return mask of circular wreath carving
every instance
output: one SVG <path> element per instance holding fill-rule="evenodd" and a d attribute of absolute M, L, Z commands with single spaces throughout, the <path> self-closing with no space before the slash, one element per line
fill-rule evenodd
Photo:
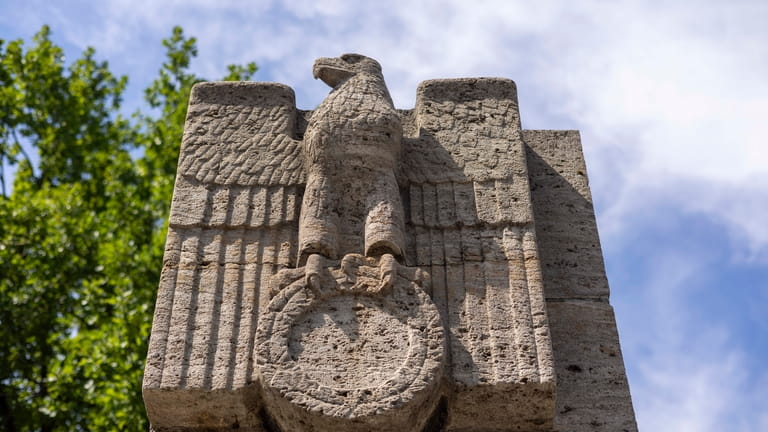
<path fill-rule="evenodd" d="M 266 402 L 274 406 L 268 407 L 283 428 L 300 428 L 302 423 L 310 420 L 315 428 L 325 423 L 328 429 L 358 424 L 361 429 L 391 425 L 402 431 L 411 429 L 413 425 L 396 426 L 397 422 L 407 422 L 413 412 L 431 408 L 437 398 L 437 388 L 442 374 L 444 350 L 444 333 L 437 308 L 421 286 L 417 270 L 398 266 L 388 284 L 383 285 L 380 269 L 368 258 L 357 256 L 353 275 L 348 268 L 326 269 L 319 275 L 319 283 L 311 284 L 302 275 L 279 291 L 271 301 L 257 331 L 256 353 Z"/>

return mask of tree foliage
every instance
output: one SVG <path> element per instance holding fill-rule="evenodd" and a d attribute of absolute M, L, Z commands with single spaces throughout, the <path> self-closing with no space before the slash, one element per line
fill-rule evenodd
<path fill-rule="evenodd" d="M 94 49 L 88 49 L 70 65 L 65 63 L 62 49 L 52 42 L 49 29 L 45 26 L 26 48 L 23 41 L 0 42 L 0 166 L 16 166 L 11 193 L 6 172 L 0 172 L 0 362 L 0 429 L 11 431 L 148 430 L 141 395 L 141 380 L 165 238 L 167 217 L 189 92 L 194 83 L 203 80 L 189 71 L 190 61 L 197 54 L 195 39 L 186 37 L 178 26 L 164 43 L 167 55 L 158 76 L 146 90 L 147 112 L 125 116 L 119 109 L 128 78 L 113 76 L 106 61 L 96 61 Z M 229 66 L 226 80 L 248 80 L 256 71 L 255 63 L 244 66 Z"/>

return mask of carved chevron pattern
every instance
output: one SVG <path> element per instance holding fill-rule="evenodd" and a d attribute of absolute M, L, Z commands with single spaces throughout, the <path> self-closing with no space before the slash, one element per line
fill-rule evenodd
<path fill-rule="evenodd" d="M 257 101 L 206 101 L 190 105 L 188 113 L 180 156 L 178 173 L 202 183 L 226 185 L 293 185 L 303 183 L 305 177 L 301 159 L 300 142 L 293 138 L 296 109 L 290 100 L 277 99 L 280 103 L 261 103 Z M 268 91 L 272 88 L 266 85 L 264 89 L 253 86 L 251 90 Z"/>
<path fill-rule="evenodd" d="M 279 269 L 294 266 L 298 231 L 295 224 L 300 197 L 296 187 L 273 186 L 269 187 L 221 187 L 206 191 L 207 203 L 198 214 L 186 213 L 174 208 L 169 229 L 147 365 L 145 386 L 154 388 L 235 389 L 251 382 L 253 373 L 253 341 L 260 311 L 269 302 L 268 279 Z M 240 209 L 234 218 L 233 207 Z M 181 358 L 174 357 L 181 352 Z"/>

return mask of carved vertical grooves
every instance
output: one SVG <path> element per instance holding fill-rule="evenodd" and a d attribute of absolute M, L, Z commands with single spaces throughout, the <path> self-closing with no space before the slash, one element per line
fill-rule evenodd
<path fill-rule="evenodd" d="M 242 239 L 244 233 L 241 229 L 223 232 L 222 245 L 219 251 L 219 265 L 214 307 L 214 318 L 211 324 L 210 345 L 205 371 L 205 388 L 221 389 L 226 388 L 232 380 L 232 372 L 228 366 L 233 362 L 235 342 L 233 334 L 235 327 L 239 326 L 241 303 L 241 281 L 240 276 L 243 258 Z"/>
<path fill-rule="evenodd" d="M 431 260 L 431 266 L 427 268 L 431 275 L 432 283 L 428 292 L 437 307 L 444 325 L 447 323 L 448 297 L 448 284 L 446 268 L 446 263 L 444 259 L 444 240 L 442 236 L 443 233 L 439 230 L 429 230 L 429 236 L 432 247 Z"/>
<path fill-rule="evenodd" d="M 423 225 L 423 215 L 424 207 L 422 195 L 422 188 L 417 185 L 411 185 L 409 190 L 410 194 L 410 219 L 412 224 L 417 225 Z"/>
<path fill-rule="evenodd" d="M 213 369 L 217 353 L 220 348 L 227 348 L 229 344 L 226 338 L 222 344 L 219 332 L 221 329 L 222 307 L 225 275 L 227 267 L 232 264 L 227 264 L 227 249 L 230 239 L 226 232 L 214 237 L 213 242 L 218 246 L 218 259 L 216 263 L 211 265 L 215 267 L 215 283 L 212 285 L 213 289 L 212 301 L 207 303 L 212 304 L 211 315 L 207 319 L 210 324 L 208 336 L 209 341 L 204 344 L 205 348 L 203 374 L 203 382 L 202 387 L 206 389 L 212 389 Z M 227 218 L 231 216 L 230 209 L 227 212 Z M 201 321 L 205 322 L 206 317 L 203 317 Z M 208 287 L 208 292 L 212 289 Z M 231 199 L 231 194 L 228 194 Z"/>
<path fill-rule="evenodd" d="M 412 235 L 406 236 L 407 244 L 406 265 L 412 266 L 423 265 L 423 260 L 419 258 L 423 247 L 423 241 L 421 241 L 420 236 L 423 235 L 420 227 L 423 222 L 423 210 L 422 191 L 419 185 L 411 184 L 408 190 L 409 199 L 406 201 L 410 202 L 408 207 L 409 213 L 406 218 L 414 228 Z"/>
<path fill-rule="evenodd" d="M 229 331 L 222 332 L 222 336 L 219 340 L 225 340 L 223 346 L 227 347 L 227 351 L 220 356 L 217 355 L 217 363 L 216 370 L 226 370 L 226 382 L 222 384 L 225 389 L 232 389 L 235 377 L 237 348 L 239 345 L 239 337 L 242 317 L 243 315 L 243 295 L 246 284 L 245 278 L 246 266 L 245 262 L 246 254 L 245 231 L 241 231 L 237 233 L 240 240 L 236 242 L 238 253 L 238 263 L 229 274 L 226 280 L 228 281 L 227 292 L 224 296 L 224 301 L 229 301 L 230 298 L 234 298 L 234 303 L 232 307 L 232 323 Z"/>
<path fill-rule="evenodd" d="M 533 327 L 531 318 L 529 280 L 523 247 L 521 230 L 515 227 L 504 229 L 505 249 L 509 255 L 510 277 L 510 297 L 513 307 L 513 317 L 518 365 L 517 370 L 520 378 L 535 383 L 539 378 L 536 341 L 533 335 Z"/>
<path fill-rule="evenodd" d="M 276 272 L 277 262 L 279 251 L 279 244 L 274 237 L 274 232 L 270 230 L 265 230 L 261 232 L 259 249 L 261 258 L 259 265 L 258 263 L 259 274 L 257 278 L 257 285 L 259 286 L 258 299 L 258 308 L 265 308 L 268 304 L 270 299 L 269 294 L 269 283 L 271 278 Z M 251 360 L 249 363 L 249 376 L 251 381 L 255 381 L 254 364 L 256 356 L 255 352 L 256 348 L 254 345 L 255 339 L 255 331 L 259 324 L 257 318 L 253 325 L 253 334 L 249 341 L 249 351 L 251 354 Z"/>
<path fill-rule="evenodd" d="M 447 338 L 448 344 L 446 356 L 446 364 L 453 365 L 453 355 L 454 347 L 458 349 L 461 346 L 459 341 L 454 341 L 455 333 L 450 331 L 451 315 L 454 311 L 462 311 L 461 305 L 452 304 L 452 299 L 463 286 L 464 282 L 463 278 L 462 257 L 462 236 L 460 230 L 457 229 L 441 230 L 444 241 L 443 253 L 445 266 L 441 268 L 443 272 L 442 276 L 444 297 L 440 303 L 433 298 L 440 312 L 443 324 L 446 328 L 448 337 Z"/>
<path fill-rule="evenodd" d="M 444 325 L 448 328 L 449 352 L 449 357 L 456 379 L 464 383 L 470 383 L 472 375 L 471 370 L 473 366 L 473 362 L 470 354 L 464 347 L 461 335 L 461 331 L 465 331 L 462 318 L 465 293 L 464 265 L 454 265 L 446 267 L 445 281 L 447 294 L 446 311 L 447 319 Z"/>
<path fill-rule="evenodd" d="M 298 188 L 277 187 L 248 189 L 222 188 L 206 194 L 212 208 L 204 219 L 218 226 L 233 224 L 261 227 L 253 231 L 225 230 L 198 230 L 185 240 L 181 254 L 183 271 L 174 273 L 174 282 L 179 286 L 172 307 L 176 312 L 169 315 L 178 320 L 183 320 L 184 324 L 165 323 L 168 328 L 184 328 L 187 332 L 166 338 L 166 343 L 183 347 L 180 365 L 173 377 L 164 377 L 165 381 L 177 379 L 181 387 L 215 389 L 232 388 L 233 383 L 246 383 L 253 374 L 253 344 L 259 308 L 269 300 L 267 287 L 271 276 L 280 268 L 292 266 L 297 234 L 295 227 L 284 225 L 285 221 L 296 217 Z M 237 365 L 247 365 L 245 374 L 236 374 Z M 214 375 L 216 370 L 226 370 L 225 374 Z M 237 350 L 237 346 L 247 346 L 247 350 Z M 264 230 L 268 226 L 275 227 L 270 230 Z M 169 350 L 164 346 L 163 354 Z"/>
<path fill-rule="evenodd" d="M 162 345 L 158 362 L 164 375 L 158 378 L 158 386 L 215 389 L 229 389 L 249 383 L 254 373 L 253 347 L 259 309 L 269 301 L 268 283 L 271 277 L 278 269 L 293 266 L 298 233 L 294 225 L 284 223 L 297 217 L 299 188 L 276 186 L 267 188 L 222 188 L 206 193 L 212 209 L 206 211 L 205 219 L 219 228 L 210 229 L 184 228 L 185 239 L 173 249 L 167 249 L 167 283 L 173 284 L 172 297 L 164 300 L 169 310 L 166 322 L 158 321 L 165 329 L 156 333 L 165 339 L 152 342 Z M 169 352 L 182 353 L 180 359 L 166 359 Z M 230 229 L 236 226 L 250 226 L 256 229 Z M 163 367 L 166 363 L 178 365 L 167 370 Z M 171 228 L 168 236 L 180 236 Z"/>
<path fill-rule="evenodd" d="M 244 375 L 236 382 L 241 383 L 252 382 L 254 371 L 254 344 L 260 308 L 261 294 L 269 291 L 267 286 L 262 284 L 263 252 L 263 231 L 260 230 L 255 233 L 250 234 L 256 239 L 250 240 L 248 246 L 255 251 L 254 256 L 255 262 L 248 267 L 248 275 L 252 274 L 253 279 L 248 284 L 244 284 L 244 288 L 247 296 L 250 296 L 250 308 L 251 312 L 248 320 L 249 326 L 244 331 L 247 336 L 244 342 L 242 336 L 239 341 L 239 345 L 245 343 L 247 349 L 238 351 L 239 359 L 237 363 L 240 365 L 245 364 Z M 248 289 L 249 285 L 253 289 Z M 238 368 L 239 371 L 244 368 Z"/>
<path fill-rule="evenodd" d="M 439 183 L 435 185 L 436 197 L 436 217 L 439 227 L 449 227 L 455 225 L 456 221 L 456 205 L 453 187 L 451 182 L 446 182 L 444 183 Z"/>
<path fill-rule="evenodd" d="M 499 257 L 501 252 L 496 241 L 499 231 L 494 231 L 495 236 L 484 243 L 484 249 L 483 253 L 485 258 L 483 265 L 486 290 L 486 308 L 488 319 L 488 334 L 490 335 L 491 359 L 495 381 L 509 381 L 514 377 L 514 373 L 517 366 L 517 360 L 514 355 L 515 350 L 514 325 L 509 325 L 512 321 L 508 315 L 513 308 L 509 287 L 509 265 L 503 256 Z"/>
<path fill-rule="evenodd" d="M 473 362 L 471 356 L 464 346 L 460 331 L 464 330 L 462 315 L 464 313 L 465 283 L 464 267 L 462 263 L 451 264 L 447 263 L 445 267 L 445 279 L 446 291 L 445 314 L 446 318 L 444 324 L 448 331 L 448 343 L 449 347 L 447 359 L 451 364 L 455 377 L 462 382 L 467 383 L 471 381 Z M 459 234 L 459 248 L 463 243 L 463 235 Z"/>
<path fill-rule="evenodd" d="M 443 230 L 431 229 L 428 231 L 430 242 L 431 251 L 430 252 L 431 261 L 430 263 L 434 266 L 445 266 L 445 240 L 443 234 Z"/>
<path fill-rule="evenodd" d="M 290 234 L 290 240 L 292 249 L 292 253 L 291 257 L 293 265 L 295 266 L 297 265 L 296 258 L 298 254 L 298 229 L 292 228 Z"/>
<path fill-rule="evenodd" d="M 247 383 L 253 380 L 255 359 L 253 354 L 255 335 L 258 324 L 259 311 L 263 301 L 262 297 L 266 294 L 268 298 L 269 289 L 264 282 L 263 272 L 264 266 L 264 230 L 258 230 L 255 234 L 255 245 L 253 245 L 255 252 L 254 291 L 251 305 L 252 313 L 248 333 L 246 354 L 248 357 L 246 370 L 244 379 Z M 254 203 L 251 203 L 255 210 L 263 210 L 251 216 L 251 225 L 257 225 L 265 224 L 268 219 L 271 206 L 271 202 L 265 188 L 253 188 L 257 190 L 258 195 L 254 194 Z"/>
<path fill-rule="evenodd" d="M 542 371 L 545 365 L 551 365 L 553 362 L 550 336 L 548 332 L 549 327 L 543 291 L 543 281 L 540 266 L 537 243 L 534 228 L 526 228 L 524 232 L 523 241 L 523 249 L 529 286 L 534 286 L 538 289 L 529 290 L 530 300 L 531 316 L 536 345 L 536 356 L 539 366 L 538 371 Z M 539 376 L 539 379 L 544 380 L 545 376 Z"/>
<path fill-rule="evenodd" d="M 411 267 L 417 266 L 416 259 L 417 244 L 416 240 L 416 236 L 411 229 L 411 235 L 405 235 L 406 247 L 405 254 L 404 258 L 406 266 Z"/>
<path fill-rule="evenodd" d="M 487 320 L 487 331 L 489 336 L 490 354 L 490 366 L 492 371 L 493 381 L 501 380 L 505 372 L 502 368 L 509 365 L 504 359 L 506 350 L 505 343 L 497 332 L 499 323 L 502 323 L 504 318 L 494 312 L 500 309 L 503 311 L 503 302 L 500 302 L 496 292 L 497 288 L 489 279 L 493 273 L 493 271 L 498 269 L 494 262 L 486 262 L 482 263 L 485 287 L 485 309 Z"/>
<path fill-rule="evenodd" d="M 181 243 L 179 257 L 178 269 L 176 273 L 176 287 L 171 307 L 172 311 L 170 321 L 168 334 L 166 340 L 163 365 L 173 365 L 177 367 L 164 367 L 162 371 L 161 386 L 166 388 L 178 387 L 181 381 L 181 371 L 177 365 L 183 366 L 184 359 L 178 359 L 173 355 L 183 351 L 187 339 L 189 306 L 191 301 L 192 291 L 196 288 L 198 275 L 197 268 L 197 250 L 199 242 L 200 230 L 190 230 L 185 233 L 186 237 Z"/>
<path fill-rule="evenodd" d="M 293 240 L 293 232 L 297 230 L 289 224 L 285 224 L 285 222 L 295 221 L 294 215 L 297 201 L 296 192 L 296 188 L 279 187 L 282 191 L 280 210 L 281 216 L 279 222 L 283 225 L 279 228 L 280 236 L 280 241 L 274 244 L 279 247 L 277 259 L 278 268 L 280 269 L 293 266 L 295 258 L 299 252 L 294 248 L 299 242 Z"/>
<path fill-rule="evenodd" d="M 429 230 L 422 227 L 414 227 L 414 237 L 416 238 L 415 263 L 419 266 L 424 266 L 427 272 L 432 263 L 431 258 L 431 248 Z"/>
<path fill-rule="evenodd" d="M 432 184 L 426 183 L 422 185 L 422 195 L 423 211 L 422 213 L 424 226 L 432 227 L 437 227 L 437 212 L 438 208 L 436 187 Z"/>
<path fill-rule="evenodd" d="M 160 288 L 159 288 L 148 352 L 150 353 L 147 363 L 147 370 L 145 374 L 148 386 L 159 387 L 162 381 L 162 373 L 165 369 L 165 357 L 171 325 L 173 303 L 179 268 L 179 263 L 182 245 L 178 234 L 172 227 L 168 231 L 165 252 L 164 256 L 166 260 L 161 276 Z"/>
<path fill-rule="evenodd" d="M 473 381 L 481 383 L 491 382 L 488 366 L 491 360 L 491 350 L 486 334 L 488 327 L 487 313 L 485 304 L 486 290 L 483 267 L 483 262 L 469 262 L 464 264 L 464 277 L 466 285 L 465 289 L 464 310 L 462 325 L 464 329 L 464 334 L 470 348 L 475 365 L 473 373 Z"/>
<path fill-rule="evenodd" d="M 259 258 L 259 234 L 247 229 L 243 233 L 243 237 L 241 241 L 241 264 L 239 274 L 241 283 L 238 288 L 239 310 L 237 314 L 238 324 L 237 332 L 232 333 L 237 337 L 235 350 L 234 362 L 231 366 L 232 383 L 227 385 L 229 389 L 232 385 L 240 387 L 250 380 L 252 369 L 252 361 L 253 342 L 255 335 L 255 328 L 258 315 L 258 292 L 260 288 L 256 282 L 258 278 L 257 274 L 260 267 L 258 263 Z M 248 198 L 244 223 L 247 228 L 259 222 L 256 209 L 259 203 L 258 194 L 263 188 L 252 187 L 248 189 Z M 236 348 L 246 346 L 245 350 Z M 244 319 L 245 325 L 240 324 Z"/>
<path fill-rule="evenodd" d="M 210 344 L 212 336 L 210 328 L 214 325 L 218 325 L 213 315 L 216 308 L 216 292 L 218 288 L 218 281 L 222 278 L 221 267 L 218 263 L 224 259 L 221 253 L 222 245 L 222 234 L 218 232 L 208 232 L 203 235 L 202 260 L 199 267 L 198 283 L 193 292 L 190 308 L 190 318 L 188 322 L 187 346 L 185 348 L 185 362 L 187 369 L 182 376 L 188 387 L 206 387 L 207 379 L 204 372 L 209 358 L 209 353 L 213 348 Z"/>
<path fill-rule="evenodd" d="M 183 388 L 187 386 L 188 380 L 187 376 L 190 366 L 190 360 L 191 352 L 194 341 L 194 325 L 196 317 L 199 291 L 201 283 L 201 268 L 198 264 L 202 248 L 198 247 L 201 243 L 200 234 L 199 230 L 194 248 L 191 252 L 192 255 L 190 265 L 192 268 L 190 284 L 182 290 L 184 295 L 179 297 L 178 312 L 176 312 L 176 304 L 174 304 L 174 316 L 178 316 L 180 321 L 184 321 L 184 325 L 173 326 L 177 329 L 182 331 L 176 334 L 173 341 L 173 344 L 183 346 L 182 350 L 175 349 L 171 352 L 182 352 L 181 365 L 180 369 L 176 377 L 169 377 L 174 384 L 178 379 L 178 387 Z"/>

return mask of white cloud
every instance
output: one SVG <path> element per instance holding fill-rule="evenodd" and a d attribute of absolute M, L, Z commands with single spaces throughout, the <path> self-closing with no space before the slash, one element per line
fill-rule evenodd
<path fill-rule="evenodd" d="M 641 393 L 647 397 L 636 398 L 636 408 L 640 430 L 654 431 L 685 431 L 698 432 L 741 431 L 746 432 L 756 430 L 761 420 L 754 420 L 755 413 L 748 407 L 740 408 L 735 402 L 744 400 L 747 376 L 743 360 L 739 355 L 725 351 L 720 353 L 719 358 L 705 361 L 676 353 L 667 356 L 654 358 L 642 368 L 643 382 Z"/>
<path fill-rule="evenodd" d="M 763 401 L 768 400 L 768 374 L 764 369 L 751 367 L 748 355 L 736 341 L 734 331 L 722 316 L 702 317 L 701 299 L 713 296 L 708 290 L 711 285 L 702 282 L 712 277 L 712 262 L 719 255 L 710 250 L 705 250 L 686 256 L 672 246 L 660 247 L 654 256 L 644 257 L 640 266 L 654 270 L 645 277 L 635 277 L 639 285 L 633 289 L 633 297 L 630 305 L 619 301 L 616 306 L 621 326 L 621 333 L 625 354 L 633 359 L 629 369 L 632 394 L 640 430 L 706 432 L 763 430 L 768 409 Z"/>
<path fill-rule="evenodd" d="M 660 201 L 715 217 L 734 234 L 734 244 L 746 258 L 768 257 L 768 238 L 763 220 L 768 205 L 768 169 L 768 152 L 766 148 L 768 101 L 768 57 L 756 55 L 756 48 L 768 41 L 768 30 L 756 17 L 768 17 L 768 5 L 755 3 L 731 3 L 727 8 L 715 2 L 698 2 L 694 15 L 689 7 L 620 2 L 595 5 L 582 23 L 560 22 L 561 32 L 548 40 L 546 62 L 535 71 L 545 76 L 538 79 L 565 102 L 559 107 L 562 115 L 573 119 L 588 139 L 584 141 L 589 156 L 597 154 L 590 166 L 594 194 L 607 210 L 602 220 L 609 226 L 623 227 L 622 221 L 637 212 L 648 212 L 648 204 L 658 206 Z M 657 202 L 644 202 L 638 198 L 643 196 Z"/>

